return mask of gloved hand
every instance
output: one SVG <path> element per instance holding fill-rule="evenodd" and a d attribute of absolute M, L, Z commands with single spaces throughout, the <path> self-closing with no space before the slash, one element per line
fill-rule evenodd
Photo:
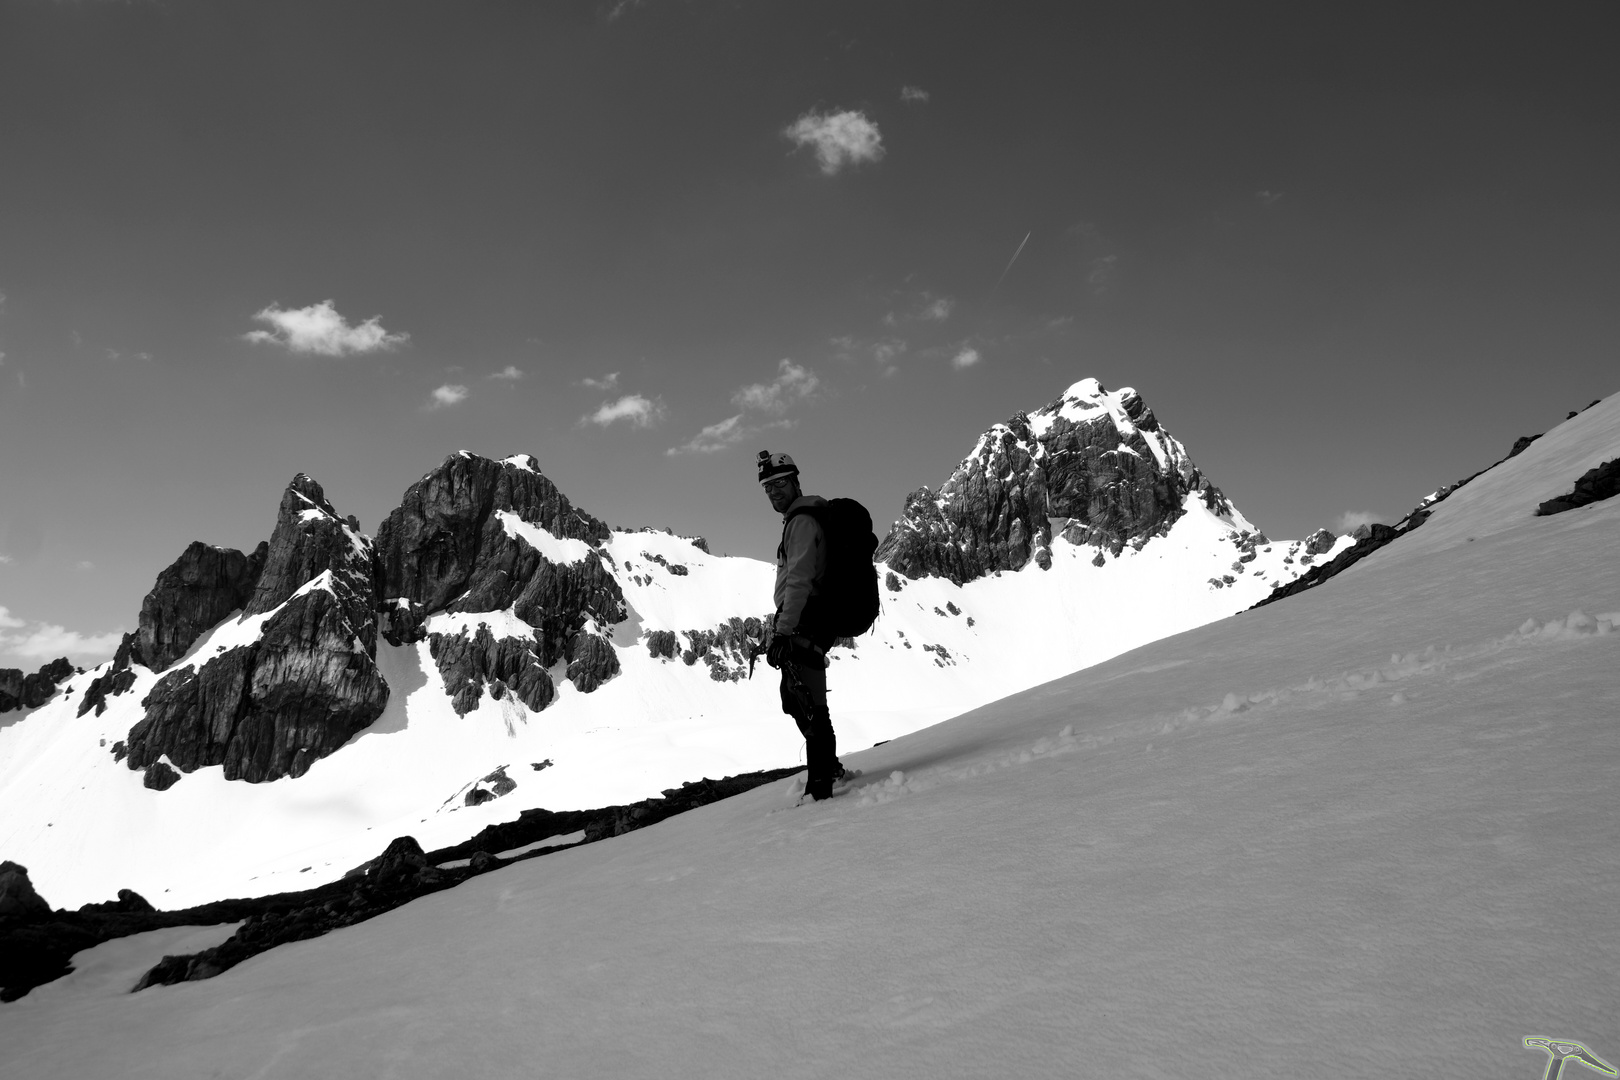
<path fill-rule="evenodd" d="M 777 634 L 772 637 L 766 651 L 766 660 L 771 667 L 779 669 L 790 658 L 792 645 L 789 636 Z"/>

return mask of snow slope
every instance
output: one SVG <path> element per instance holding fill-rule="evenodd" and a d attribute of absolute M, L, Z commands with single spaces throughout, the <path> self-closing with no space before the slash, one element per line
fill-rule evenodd
<path fill-rule="evenodd" d="M 302 777 L 258 784 L 227 781 L 220 767 L 198 769 L 164 792 L 148 790 L 111 752 L 143 714 L 140 703 L 159 677 L 141 667 L 132 691 L 109 699 L 105 714 L 76 717 L 80 697 L 101 668 L 74 679 L 59 698 L 0 734 L 0 856 L 26 865 L 37 888 L 54 905 L 74 907 L 132 888 L 163 908 L 304 888 L 333 879 L 373 857 L 395 836 L 412 834 L 428 849 L 455 843 L 534 805 L 559 810 L 637 801 L 688 781 L 802 762 L 802 740 L 780 709 L 773 671 L 761 664 L 753 681 L 717 681 L 706 664 L 654 658 L 646 645 L 651 632 L 713 629 L 733 617 L 768 614 L 774 569 L 756 560 L 711 555 L 684 538 L 659 532 L 615 532 L 605 547 L 632 616 L 613 631 L 622 674 L 589 694 L 580 693 L 556 670 L 559 699 L 535 714 L 511 696 L 484 699 L 465 717 L 454 713 L 426 643 L 396 648 L 379 641 L 377 661 L 393 692 L 383 717 Z M 852 651 L 835 650 L 829 693 L 842 748 L 868 747 L 1157 638 L 1240 611 L 1299 569 L 1300 543 L 1263 544 L 1246 564 L 1234 537 L 1249 524 L 1236 515 L 1217 517 L 1193 496 L 1169 534 L 1093 566 L 1098 549 L 1055 541 L 1051 571 L 1035 567 L 958 586 L 939 578 L 886 587 L 879 626 Z M 434 614 L 427 629 L 443 634 L 487 624 L 494 636 L 528 636 L 533 630 L 509 612 Z M 251 641 L 265 617 L 226 620 L 202 638 L 177 667 Z M 508 515 L 503 521 L 556 562 L 583 558 L 585 543 L 560 539 Z M 472 808 L 463 804 L 470 787 L 502 766 L 516 789 Z"/>
<path fill-rule="evenodd" d="M 1620 1060 L 1619 798 L 1608 775 L 1620 761 L 1620 499 L 1541 519 L 1528 508 L 1568 485 L 1567 459 L 1527 453 L 1482 476 L 1453 523 L 1477 511 L 1489 531 L 1436 529 L 1430 548 L 1402 555 L 1403 538 L 1317 590 L 1137 649 L 855 756 L 865 784 L 827 804 L 794 809 L 791 779 L 618 838 L 504 869 L 332 935 L 263 953 L 215 980 L 117 998 L 29 996 L 0 1009 L 0 1071 L 9 1077 L 556 1077 L 1399 1076 L 1541 1076 L 1546 1058 L 1522 1044 L 1528 1035 L 1577 1040 L 1609 1062 Z M 1615 457 L 1616 397 L 1591 415 L 1587 450 Z"/>

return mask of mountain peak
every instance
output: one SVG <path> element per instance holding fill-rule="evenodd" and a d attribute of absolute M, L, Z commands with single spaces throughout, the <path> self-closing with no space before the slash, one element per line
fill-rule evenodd
<path fill-rule="evenodd" d="M 1090 543 L 1118 554 L 1127 543 L 1138 545 L 1164 533 L 1183 514 L 1186 498 L 1197 494 L 1209 510 L 1232 521 L 1239 529 L 1247 527 L 1223 494 L 1204 478 L 1179 442 L 1165 432 L 1138 392 L 1128 386 L 1110 394 L 1097 379 L 1078 380 L 1050 404 L 990 427 L 937 493 L 925 487 L 908 496 L 903 514 L 877 552 L 877 558 L 911 579 L 935 573 L 959 584 L 1000 570 L 1018 570 L 1033 559 L 1044 569 L 1050 566 L 1050 546 L 1055 529 L 1071 543 Z"/>

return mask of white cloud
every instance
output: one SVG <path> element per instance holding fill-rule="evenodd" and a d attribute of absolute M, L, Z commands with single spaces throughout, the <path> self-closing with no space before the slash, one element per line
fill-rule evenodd
<path fill-rule="evenodd" d="M 11 616 L 6 608 L 0 606 L 0 631 L 17 631 L 0 633 L 0 652 L 24 659 L 52 659 L 63 656 L 72 658 L 105 657 L 115 651 L 122 637 L 122 630 L 100 635 L 86 635 L 52 624 L 40 622 L 31 624 Z"/>
<path fill-rule="evenodd" d="M 639 394 L 630 394 L 611 402 L 605 402 L 593 413 L 581 418 L 580 423 L 592 423 L 602 427 L 606 427 L 620 420 L 626 421 L 634 427 L 649 427 L 661 420 L 666 412 L 662 401 L 649 399 Z"/>
<path fill-rule="evenodd" d="M 1109 292 L 1116 278 L 1118 259 L 1117 255 L 1110 254 L 1092 259 L 1086 281 L 1091 285 L 1095 295 L 1102 296 Z"/>
<path fill-rule="evenodd" d="M 88 560 L 80 560 L 75 565 L 76 569 L 87 572 L 95 569 L 95 562 Z"/>
<path fill-rule="evenodd" d="M 14 559 L 10 556 L 0 552 L 0 565 L 7 565 L 13 563 Z M 1 622 L 0 625 L 4 625 Z"/>
<path fill-rule="evenodd" d="M 919 87 L 911 85 L 905 85 L 900 92 L 900 101 L 907 103 L 927 103 L 930 99 L 929 92 Z"/>
<path fill-rule="evenodd" d="M 580 385 L 599 392 L 610 392 L 617 388 L 619 379 L 619 372 L 611 372 L 599 379 L 587 377 L 580 381 Z"/>
<path fill-rule="evenodd" d="M 753 383 L 739 388 L 732 395 L 732 402 L 741 412 L 706 427 L 684 445 L 667 449 L 666 454 L 671 456 L 687 453 L 712 453 L 770 430 L 793 427 L 795 421 L 783 419 L 760 423 L 747 423 L 747 414 L 751 412 L 779 416 L 796 403 L 809 399 L 820 386 L 820 379 L 812 371 L 787 359 L 779 361 L 777 378 L 768 383 Z"/>
<path fill-rule="evenodd" d="M 432 391 L 430 408 L 439 408 L 454 405 L 466 399 L 470 392 L 466 386 L 455 384 L 444 384 Z"/>
<path fill-rule="evenodd" d="M 1383 516 L 1369 511 L 1345 511 L 1336 518 L 1332 527 L 1334 532 L 1341 535 L 1350 533 L 1360 526 L 1383 522 Z"/>
<path fill-rule="evenodd" d="M 732 402 L 736 407 L 781 415 L 795 401 L 808 397 L 819 387 L 820 381 L 815 374 L 787 359 L 779 362 L 779 374 L 773 382 L 750 384 L 739 389 L 732 395 Z"/>
<path fill-rule="evenodd" d="M 878 127 L 859 111 L 847 110 L 842 112 L 822 114 L 810 111 L 783 130 L 783 135 L 799 146 L 813 146 L 822 172 L 830 177 L 846 166 L 880 160 L 885 152 Z"/>
<path fill-rule="evenodd" d="M 665 450 L 668 457 L 688 453 L 706 454 L 719 451 L 737 443 L 754 438 L 770 430 L 791 428 L 795 423 L 790 420 L 779 420 L 757 425 L 744 424 L 745 414 L 740 413 L 706 427 L 685 444 Z"/>
<path fill-rule="evenodd" d="M 739 413 L 702 429 L 693 439 L 679 447 L 673 447 L 667 450 L 665 454 L 671 456 L 683 453 L 712 453 L 747 437 L 748 431 L 742 426 L 743 414 Z"/>
<path fill-rule="evenodd" d="M 947 297 L 936 296 L 930 292 L 924 291 L 911 303 L 910 310 L 900 314 L 890 312 L 884 316 L 883 321 L 887 326 L 896 326 L 904 322 L 918 321 L 923 322 L 943 321 L 948 319 L 954 310 L 955 301 Z"/>
<path fill-rule="evenodd" d="M 1263 205 L 1269 205 L 1282 198 L 1284 193 L 1280 192 L 1272 192 L 1268 190 L 1262 190 L 1255 193 L 1256 199 Z"/>
<path fill-rule="evenodd" d="M 304 308 L 283 309 L 273 304 L 254 315 L 254 319 L 271 325 L 272 330 L 254 330 L 244 335 L 244 339 L 252 343 L 280 345 L 295 353 L 309 353 L 332 356 L 394 349 L 408 341 L 409 333 L 388 333 L 380 324 L 380 316 L 375 316 L 353 327 L 335 309 L 333 301 L 327 300 Z"/>
<path fill-rule="evenodd" d="M 964 345 L 954 356 L 951 361 L 953 367 L 959 370 L 976 365 L 981 361 L 981 354 L 974 348 Z"/>
<path fill-rule="evenodd" d="M 490 374 L 487 378 L 492 379 L 512 381 L 520 380 L 525 377 L 525 373 L 514 365 L 509 365 L 501 371 Z"/>
<path fill-rule="evenodd" d="M 885 377 L 891 377 L 899 373 L 898 359 L 910 349 L 907 341 L 896 336 L 877 339 L 864 339 L 846 335 L 830 339 L 830 343 L 836 351 L 837 358 L 846 361 L 860 361 L 868 358 L 878 367 L 879 373 Z"/>

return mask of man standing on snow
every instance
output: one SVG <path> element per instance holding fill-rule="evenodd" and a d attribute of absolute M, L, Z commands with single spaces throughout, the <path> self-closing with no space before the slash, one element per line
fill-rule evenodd
<path fill-rule="evenodd" d="M 825 499 L 801 493 L 798 470 L 791 456 L 760 451 L 758 458 L 758 478 L 775 510 L 784 516 L 783 536 L 777 551 L 774 597 L 775 609 L 766 654 L 767 663 L 782 671 L 780 695 L 784 712 L 793 717 L 806 743 L 807 773 L 805 795 L 817 801 L 830 797 L 833 784 L 845 775 L 836 753 L 836 740 L 827 703 L 827 650 L 835 640 L 823 630 L 818 619 L 818 588 L 824 577 L 827 556 L 825 532 L 813 513 L 803 510 L 827 506 Z"/>

